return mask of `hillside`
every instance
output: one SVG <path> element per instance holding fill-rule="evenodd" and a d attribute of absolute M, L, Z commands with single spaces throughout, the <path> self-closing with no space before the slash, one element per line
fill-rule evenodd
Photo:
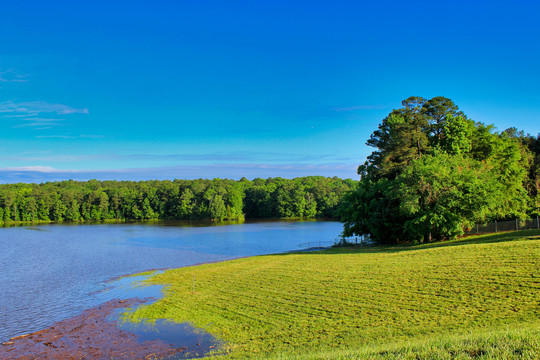
<path fill-rule="evenodd" d="M 348 358 L 417 358 L 447 358 L 461 354 L 467 358 L 495 358 L 499 357 L 536 358 L 540 355 L 538 340 L 540 307 L 538 301 L 539 292 L 540 231 L 523 231 L 511 233 L 473 237 L 455 241 L 418 246 L 354 249 L 335 249 L 319 252 L 261 256 L 167 271 L 150 279 L 152 283 L 167 284 L 164 298 L 153 304 L 139 308 L 128 316 L 132 320 L 167 318 L 182 322 L 191 322 L 222 339 L 227 344 L 221 351 L 235 358 L 267 357 L 334 358 L 341 356 Z"/>

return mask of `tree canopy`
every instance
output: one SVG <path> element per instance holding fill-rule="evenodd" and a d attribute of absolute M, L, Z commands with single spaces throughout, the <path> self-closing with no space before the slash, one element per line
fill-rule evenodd
<path fill-rule="evenodd" d="M 540 212 L 539 202 L 540 176 L 540 137 L 526 136 L 514 128 L 498 133 L 493 126 L 471 120 L 449 99 L 440 96 L 428 100 L 421 97 L 410 97 L 402 102 L 402 108 L 393 110 L 381 123 L 366 143 L 376 149 L 358 169 L 361 179 L 357 187 L 346 196 L 342 217 L 344 224 L 343 236 L 368 235 L 384 243 L 394 243 L 402 241 L 426 241 L 452 238 L 460 235 L 475 222 L 521 217 Z"/>
<path fill-rule="evenodd" d="M 244 178 L 238 181 L 223 179 L 176 180 L 172 181 L 103 181 L 91 180 L 84 182 L 73 181 L 51 182 L 39 184 L 27 184 L 21 183 L 0 185 L 0 223 L 23 222 L 59 222 L 145 220 L 155 219 L 164 220 L 236 220 L 246 218 L 338 217 L 337 210 L 345 193 L 353 187 L 356 181 L 316 176 L 292 179 L 274 178 L 248 180 Z"/>

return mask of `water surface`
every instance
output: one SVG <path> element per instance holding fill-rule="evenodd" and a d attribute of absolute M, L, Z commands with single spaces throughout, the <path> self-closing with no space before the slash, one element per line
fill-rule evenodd
<path fill-rule="evenodd" d="M 186 266 L 213 261 L 218 261 L 240 257 L 297 250 L 299 244 L 334 241 L 342 229 L 339 222 L 315 221 L 311 222 L 270 222 L 248 223 L 235 225 L 191 227 L 154 224 L 49 225 L 0 228 L 0 342 L 15 336 L 43 329 L 56 322 L 78 314 L 84 310 L 116 298 L 126 298 L 141 294 L 139 289 L 115 285 L 111 287 L 110 279 L 147 270 Z M 155 296 L 155 289 L 153 293 L 141 295 Z"/>

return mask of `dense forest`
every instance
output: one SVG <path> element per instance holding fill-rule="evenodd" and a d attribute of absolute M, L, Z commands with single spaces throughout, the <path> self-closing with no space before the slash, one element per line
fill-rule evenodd
<path fill-rule="evenodd" d="M 21 222 L 70 222 L 116 220 L 148 220 L 152 219 L 169 220 L 237 220 L 245 218 L 258 218 L 337 217 L 337 212 L 344 194 L 354 187 L 356 181 L 314 176 L 293 179 L 273 178 L 248 180 L 244 178 L 238 181 L 223 179 L 203 180 L 145 181 L 102 181 L 92 180 L 84 182 L 73 181 L 51 182 L 39 184 L 29 184 L 21 183 L 0 185 L 0 221 L 4 223 Z"/>
<path fill-rule="evenodd" d="M 402 108 L 393 110 L 372 134 L 366 144 L 375 148 L 364 164 L 359 166 L 358 173 L 361 178 L 356 188 L 346 196 L 342 219 L 344 223 L 343 236 L 368 235 L 383 243 L 395 243 L 405 241 L 420 242 L 453 238 L 462 234 L 476 222 L 522 218 L 540 213 L 540 135 L 532 136 L 512 128 L 499 132 L 492 126 L 471 120 L 448 98 L 436 97 L 429 100 L 419 97 L 410 97 L 402 102 Z"/>

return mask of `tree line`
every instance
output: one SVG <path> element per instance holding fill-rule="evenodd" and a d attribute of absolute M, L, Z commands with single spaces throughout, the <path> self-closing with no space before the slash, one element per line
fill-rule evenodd
<path fill-rule="evenodd" d="M 337 217 L 342 198 L 354 185 L 356 181 L 314 176 L 291 179 L 276 178 L 248 180 L 244 178 L 238 181 L 225 179 L 216 179 L 148 181 L 105 181 L 91 180 L 83 182 L 73 180 L 35 184 L 20 183 L 0 185 L 0 223 L 22 222 L 73 222 L 113 220 L 117 221 L 132 220 L 136 221 L 156 219 L 163 220 L 240 220 L 244 218 L 290 218 Z"/>
<path fill-rule="evenodd" d="M 532 136 L 512 128 L 499 132 L 493 126 L 471 120 L 449 98 L 437 97 L 428 100 L 421 97 L 410 97 L 402 102 L 402 108 L 393 110 L 370 136 L 367 145 L 375 148 L 365 163 L 359 166 L 360 181 L 346 197 L 342 217 L 344 224 L 343 236 L 367 235 L 384 243 L 395 243 L 405 241 L 420 242 L 453 238 L 461 235 L 476 222 L 522 218 L 540 213 L 540 135 Z"/>

